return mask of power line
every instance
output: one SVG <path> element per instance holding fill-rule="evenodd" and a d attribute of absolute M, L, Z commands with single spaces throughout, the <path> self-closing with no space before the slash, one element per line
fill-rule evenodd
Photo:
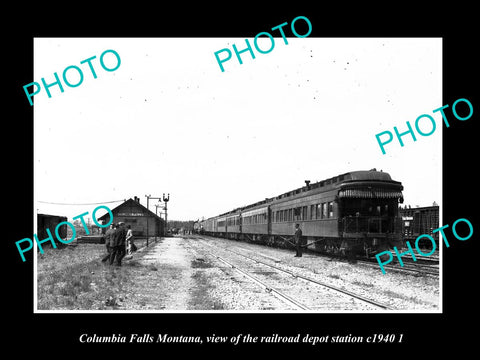
<path fill-rule="evenodd" d="M 122 200 L 109 201 L 105 202 L 91 203 L 82 203 L 78 204 L 72 203 L 59 203 L 53 202 L 37 201 L 37 202 L 46 204 L 63 205 L 98 205 L 112 203 L 123 201 L 127 201 L 124 199 L 120 199 Z"/>

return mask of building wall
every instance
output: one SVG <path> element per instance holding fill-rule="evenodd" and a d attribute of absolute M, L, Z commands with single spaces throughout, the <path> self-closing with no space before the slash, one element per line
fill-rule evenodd
<path fill-rule="evenodd" d="M 127 225 L 130 225 L 134 236 L 141 237 L 147 237 L 147 224 L 148 226 L 148 236 L 164 236 L 164 221 L 151 212 L 134 200 L 130 199 L 112 210 L 113 216 L 113 223 L 123 222 Z M 105 221 L 103 217 L 108 216 L 107 221 L 110 220 L 108 214 L 104 215 L 100 220 Z M 104 227 L 104 233 L 106 230 Z"/>
<path fill-rule="evenodd" d="M 37 229 L 36 233 L 39 240 L 42 240 L 48 238 L 48 235 L 46 229 L 49 229 L 54 239 L 56 239 L 55 230 L 57 225 L 61 222 L 65 222 L 68 220 L 66 216 L 61 216 L 42 214 L 37 214 Z M 63 224 L 58 230 L 59 236 L 64 240 L 67 236 L 67 225 Z M 48 244 L 52 244 L 49 241 Z"/>
<path fill-rule="evenodd" d="M 148 236 L 163 236 L 163 222 L 153 217 L 149 217 L 145 215 L 143 216 L 116 216 L 114 213 L 114 223 L 123 222 L 127 225 L 131 225 L 131 228 L 134 236 L 147 236 L 147 217 L 148 217 Z"/>

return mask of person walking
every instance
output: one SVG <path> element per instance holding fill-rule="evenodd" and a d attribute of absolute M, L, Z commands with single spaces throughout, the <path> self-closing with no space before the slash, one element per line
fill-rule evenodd
<path fill-rule="evenodd" d="M 107 255 L 100 261 L 105 262 L 110 258 L 110 257 L 113 250 L 113 244 L 115 229 L 113 223 L 106 232 L 104 236 L 106 249 L 107 251 Z"/>
<path fill-rule="evenodd" d="M 298 222 L 295 226 L 295 231 L 294 236 L 296 247 L 296 253 L 295 257 L 302 257 L 302 248 L 303 244 L 302 240 L 302 231 L 300 228 Z"/>
<path fill-rule="evenodd" d="M 117 226 L 116 231 L 115 229 L 113 250 L 111 254 L 110 261 L 110 265 L 114 265 L 113 264 L 116 259 L 116 265 L 121 267 L 121 262 L 126 253 L 125 248 L 125 243 L 126 235 L 127 231 L 123 222 L 120 222 Z"/>
<path fill-rule="evenodd" d="M 136 249 L 136 247 L 133 241 L 133 234 L 131 229 L 131 225 L 127 225 L 126 241 L 126 245 L 127 255 L 131 255 Z"/>

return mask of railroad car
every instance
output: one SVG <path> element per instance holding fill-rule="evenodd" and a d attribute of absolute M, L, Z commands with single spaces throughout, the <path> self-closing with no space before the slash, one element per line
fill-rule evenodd
<path fill-rule="evenodd" d="M 261 243 L 273 246 L 292 247 L 292 239 L 294 231 L 294 225 L 298 223 L 311 249 L 315 251 L 348 254 L 364 253 L 368 256 L 395 246 L 402 247 L 402 225 L 398 210 L 398 204 L 403 203 L 402 184 L 391 179 L 388 173 L 374 169 L 367 171 L 353 171 L 311 184 L 306 180 L 306 185 L 275 197 L 266 199 L 250 205 L 242 207 L 206 220 L 202 224 L 206 234 L 234 239 Z"/>
<path fill-rule="evenodd" d="M 37 237 L 41 240 L 48 238 L 47 228 L 55 239 L 56 235 L 55 230 L 58 224 L 63 222 L 67 222 L 67 217 L 63 216 L 52 215 L 46 214 L 37 214 Z M 67 225 L 63 223 L 58 229 L 58 234 L 63 240 L 70 236 L 67 232 Z M 56 241 L 57 246 L 62 246 L 62 243 Z M 50 244 L 51 247 L 51 242 L 47 242 L 43 244 Z"/>
<path fill-rule="evenodd" d="M 439 232 L 433 233 L 431 232 L 439 227 L 439 206 L 435 204 L 433 206 L 421 207 L 417 207 L 413 208 L 409 207 L 400 208 L 399 213 L 402 218 L 403 226 L 402 234 L 405 241 L 409 241 L 411 244 L 415 242 L 418 236 L 424 234 L 428 234 L 434 238 L 437 248 L 438 246 L 439 236 Z M 432 245 L 431 240 L 421 239 L 418 244 L 420 248 L 432 249 Z"/>

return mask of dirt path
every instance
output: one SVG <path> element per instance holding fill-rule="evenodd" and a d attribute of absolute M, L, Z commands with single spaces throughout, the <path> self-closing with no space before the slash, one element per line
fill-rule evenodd
<path fill-rule="evenodd" d="M 285 309 L 285 304 L 232 269 L 207 256 L 204 252 L 198 250 L 194 240 L 186 238 L 173 237 L 162 239 L 157 243 L 136 253 L 132 260 L 124 261 L 124 267 L 109 269 L 114 276 L 121 281 L 123 294 L 116 295 L 119 300 L 116 309 L 133 310 L 153 310 L 177 312 L 187 311 L 218 310 L 250 310 Z"/>
<path fill-rule="evenodd" d="M 193 272 L 191 265 L 192 260 L 191 255 L 187 252 L 180 238 L 166 238 L 162 241 L 156 244 L 141 258 L 140 263 L 148 268 L 156 267 L 160 278 L 157 278 L 157 282 L 161 289 L 156 289 L 162 301 L 161 308 L 171 310 L 184 310 L 189 308 L 192 296 L 191 291 L 195 286 L 195 282 L 192 278 Z"/>

